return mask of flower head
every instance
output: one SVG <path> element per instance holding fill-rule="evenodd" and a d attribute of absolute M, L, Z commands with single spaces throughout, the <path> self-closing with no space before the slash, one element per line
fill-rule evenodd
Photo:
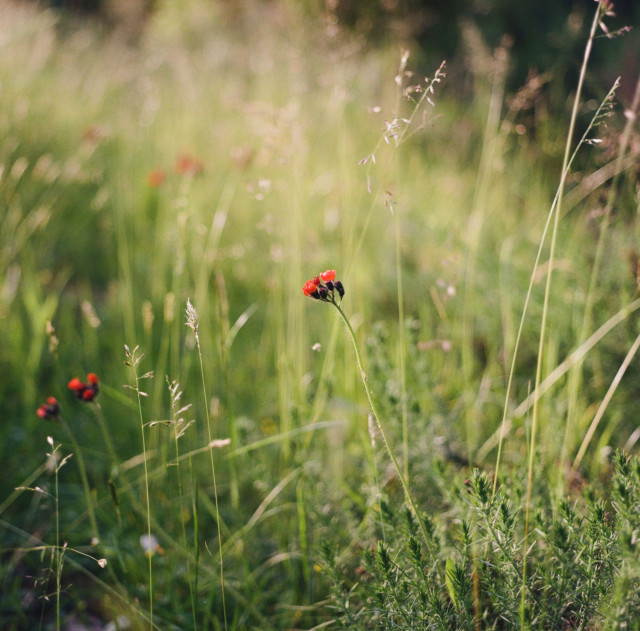
<path fill-rule="evenodd" d="M 74 392 L 77 392 L 83 390 L 86 386 L 86 384 L 85 384 L 76 377 L 75 377 L 70 380 L 68 384 L 68 388 Z"/>
<path fill-rule="evenodd" d="M 318 292 L 317 287 L 314 280 L 308 280 L 303 287 L 303 293 L 307 296 L 315 298 Z"/>
<path fill-rule="evenodd" d="M 59 415 L 60 411 L 59 406 L 57 400 L 53 397 L 48 397 L 45 404 L 40 405 L 36 411 L 37 416 L 42 419 L 49 420 L 56 419 Z"/>
<path fill-rule="evenodd" d="M 344 287 L 340 281 L 335 281 L 336 274 L 335 270 L 328 270 L 310 280 L 306 281 L 303 287 L 303 292 L 306 296 L 332 303 L 337 306 L 335 294 L 337 290 L 340 300 L 344 295 Z"/>
<path fill-rule="evenodd" d="M 75 394 L 77 398 L 86 402 L 94 400 L 99 391 L 99 377 L 94 373 L 89 373 L 87 376 L 87 381 L 86 383 L 75 377 L 68 382 L 68 388 Z"/>

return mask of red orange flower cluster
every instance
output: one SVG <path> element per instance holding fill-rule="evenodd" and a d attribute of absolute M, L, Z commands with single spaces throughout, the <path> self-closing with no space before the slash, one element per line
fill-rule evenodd
<path fill-rule="evenodd" d="M 89 373 L 87 376 L 87 383 L 81 381 L 79 378 L 75 377 L 69 381 L 68 388 L 75 393 L 76 397 L 87 402 L 92 401 L 97 396 L 99 389 L 99 379 L 95 373 Z"/>
<path fill-rule="evenodd" d="M 75 377 L 68 382 L 68 387 L 75 395 L 79 399 L 86 402 L 93 401 L 99 392 L 99 377 L 94 373 L 88 373 L 86 382 L 81 381 L 79 378 Z M 54 420 L 60 418 L 60 407 L 58 401 L 53 397 L 48 397 L 45 402 L 37 408 L 36 415 L 40 418 L 46 420 Z"/>
<path fill-rule="evenodd" d="M 303 287 L 303 293 L 307 296 L 312 298 L 334 303 L 335 305 L 335 291 L 339 294 L 341 300 L 344 295 L 344 287 L 340 281 L 335 281 L 336 274 L 335 270 L 328 270 L 306 282 Z"/>
<path fill-rule="evenodd" d="M 53 397 L 48 397 L 45 403 L 39 406 L 36 413 L 39 418 L 48 420 L 57 418 L 59 414 L 60 410 L 57 400 Z"/>

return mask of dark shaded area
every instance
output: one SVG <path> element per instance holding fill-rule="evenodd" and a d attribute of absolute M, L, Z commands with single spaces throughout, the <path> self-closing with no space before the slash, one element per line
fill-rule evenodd
<path fill-rule="evenodd" d="M 594 0 L 546 0 L 515 2 L 511 0 L 373 0 L 366 2 L 358 0 L 311 0 L 305 4 L 311 18 L 321 13 L 333 14 L 338 24 L 364 37 L 373 46 L 390 39 L 417 42 L 428 68 L 437 60 L 447 59 L 451 63 L 467 50 L 463 32 L 467 24 L 474 24 L 488 48 L 493 49 L 506 41 L 510 48 L 510 70 L 507 88 L 512 91 L 523 85 L 532 71 L 541 72 L 553 69 L 564 86 L 575 85 L 585 39 L 596 6 Z M 640 69 L 640 39 L 633 30 L 622 37 L 616 37 L 606 46 L 595 47 L 590 68 L 600 83 L 608 88 L 617 76 L 623 75 L 621 98 L 630 94 Z M 145 20 L 159 4 L 151 0 L 50 0 L 49 5 L 73 13 L 97 17 L 108 25 L 120 25 L 130 33 L 144 29 Z M 611 32 L 640 24 L 640 3 L 629 0 L 613 0 L 614 14 L 605 20 Z M 279 0 L 262 0 L 273 5 Z M 219 4 L 232 5 L 228 1 L 220 0 Z M 246 4 L 242 10 L 251 10 Z"/>
<path fill-rule="evenodd" d="M 532 71 L 542 72 L 552 69 L 561 75 L 565 86 L 575 85 L 586 36 L 594 15 L 596 4 L 593 0 L 547 0 L 516 2 L 509 0 L 381 0 L 367 3 L 350 0 L 334 0 L 335 11 L 340 23 L 364 34 L 374 41 L 393 36 L 417 41 L 424 55 L 454 61 L 465 49 L 463 32 L 466 24 L 472 23 L 477 27 L 487 48 L 493 49 L 507 41 L 510 49 L 510 68 L 508 88 L 514 90 L 522 86 Z M 607 45 L 595 47 L 590 68 L 608 87 L 618 75 L 623 75 L 623 93 L 627 84 L 630 93 L 640 70 L 640 41 L 634 28 L 640 23 L 640 2 L 614 0 L 614 14 L 605 19 L 611 34 L 625 27 L 632 27 L 631 31 L 612 39 Z"/>

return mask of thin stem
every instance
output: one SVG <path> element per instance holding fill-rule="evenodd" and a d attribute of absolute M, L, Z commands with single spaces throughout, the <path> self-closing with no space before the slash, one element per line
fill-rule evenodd
<path fill-rule="evenodd" d="M 427 531 L 422 518 L 416 506 L 406 480 L 404 476 L 388 439 L 387 434 L 382 424 L 380 415 L 379 414 L 363 363 L 356 337 L 353 329 L 348 318 L 337 302 L 331 301 L 331 303 L 336 309 L 342 318 L 346 325 L 353 344 L 357 363 L 371 410 L 375 418 L 386 448 L 405 492 L 405 495 L 416 518 L 430 553 L 433 553 Z"/>
<path fill-rule="evenodd" d="M 144 424 L 139 385 L 139 378 L 136 367 L 136 360 L 134 358 L 130 363 L 134 373 L 140 423 L 143 454 L 145 488 L 147 515 L 147 525 L 148 545 L 151 545 L 151 527 L 150 504 L 149 479 L 148 474 L 146 444 L 144 428 Z M 149 616 L 150 628 L 153 628 L 153 580 L 152 551 L 147 549 L 149 578 Z"/>
<path fill-rule="evenodd" d="M 623 163 L 630 140 L 637 113 L 640 108 L 640 78 L 638 78 L 632 103 L 628 111 L 632 113 L 627 118 L 627 122 L 620 138 L 619 150 L 615 163 L 615 172 L 610 186 L 604 211 L 604 218 L 600 228 L 595 255 L 588 288 L 581 332 L 579 342 L 582 343 L 586 337 L 591 326 L 593 315 L 596 287 L 605 251 L 606 239 L 611 222 L 611 214 L 617 196 L 618 182 L 623 170 Z M 582 380 L 581 362 L 572 373 L 570 384 L 570 393 L 567 420 L 560 461 L 565 462 L 571 447 L 570 440 L 576 414 L 577 400 Z M 619 83 L 618 78 L 605 100 L 612 96 Z M 579 462 L 583 454 L 579 454 L 575 460 Z"/>
<path fill-rule="evenodd" d="M 189 455 L 189 466 L 191 486 L 191 496 L 193 516 L 193 551 L 195 568 L 194 569 L 194 593 L 196 599 L 198 592 L 199 570 L 199 522 L 198 497 L 198 484 L 194 472 L 192 455 Z"/>
<path fill-rule="evenodd" d="M 62 558 L 60 548 L 59 525 L 59 484 L 58 473 L 59 469 L 57 459 L 57 448 L 55 448 L 52 454 L 56 460 L 55 465 L 55 517 L 56 539 L 56 550 L 55 552 L 57 557 L 56 580 L 56 630 L 60 631 L 60 598 L 61 584 Z"/>
<path fill-rule="evenodd" d="M 214 490 L 214 500 L 216 515 L 218 545 L 220 561 L 220 579 L 224 625 L 225 631 L 228 627 L 225 597 L 224 572 L 222 549 L 222 539 L 217 489 L 213 450 L 209 450 L 212 474 L 212 478 Z M 205 413 L 209 444 L 213 441 L 212 437 L 211 424 L 209 409 L 209 403 L 207 395 L 202 354 L 197 326 L 194 331 L 199 360 L 204 401 Z"/>
<path fill-rule="evenodd" d="M 403 284 L 401 258 L 401 236 L 400 223 L 397 214 L 397 209 L 394 209 L 394 216 L 396 248 L 395 256 L 397 283 L 397 290 L 399 337 L 399 352 L 401 396 L 402 440 L 403 470 L 405 478 L 409 481 L 409 460 L 408 437 L 408 420 L 407 397 L 406 374 L 406 339 L 404 321 L 404 309 Z"/>
<path fill-rule="evenodd" d="M 617 388 L 632 360 L 640 347 L 640 334 L 636 339 L 625 357 L 597 411 L 583 439 L 582 443 L 571 467 L 571 471 L 575 471 L 580 464 L 600 421 L 602 418 Z"/>
<path fill-rule="evenodd" d="M 179 442 L 178 432 L 174 430 L 176 460 L 178 484 L 180 514 L 180 520 L 182 527 L 183 544 L 186 553 L 188 549 L 187 542 L 186 526 L 184 516 L 182 515 L 183 507 L 183 492 L 181 478 Z M 195 601 L 194 586 L 191 579 L 190 563 L 188 554 L 186 554 L 186 562 L 187 578 L 189 585 L 190 596 L 194 631 L 197 631 L 197 623 L 195 607 Z"/>
<path fill-rule="evenodd" d="M 508 431 L 508 415 L 516 363 L 525 321 L 536 277 L 539 269 L 544 245 L 551 222 L 555 212 L 561 190 L 558 188 L 550 208 L 540 241 L 521 314 L 509 371 L 502 418 L 498 434 L 498 446 L 492 496 L 495 496 L 499 475 L 504 438 Z M 615 84 L 603 100 L 591 120 L 588 126 L 573 152 L 560 181 L 564 181 L 579 150 L 586 141 L 590 133 L 600 116 L 605 105 L 612 97 L 618 84 Z M 575 361 L 581 361 L 581 359 L 592 346 L 587 344 L 591 339 L 594 345 L 600 338 L 600 331 L 603 336 L 608 329 L 609 323 L 618 323 L 617 318 L 622 315 L 622 320 L 628 315 L 625 308 L 588 339 L 586 345 L 581 345 L 568 359 L 579 353 L 580 357 Z M 550 377 L 562 366 L 562 364 L 542 382 L 542 391 L 536 390 L 530 396 L 536 398 L 543 395 L 545 385 L 556 381 Z M 526 400 L 527 406 L 523 408 L 523 403 L 512 413 L 513 418 L 525 413 L 530 406 L 527 402 L 530 398 Z M 636 306 L 630 304 L 629 308 L 635 310 Z M 482 461 L 483 447 L 479 452 Z"/>
<path fill-rule="evenodd" d="M 406 340 L 404 322 L 404 309 L 401 237 L 401 227 L 397 205 L 390 199 L 389 208 L 392 213 L 395 231 L 395 258 L 398 312 L 399 358 L 401 394 L 402 444 L 403 468 L 405 479 L 409 480 L 408 416 L 407 403 L 406 370 Z M 396 94 L 395 115 L 396 119 L 400 117 L 400 107 L 403 94 L 403 88 L 405 69 L 408 58 L 407 51 L 402 56 L 396 82 L 397 89 Z M 402 137 L 397 137 L 393 155 L 393 175 L 396 189 L 395 194 L 399 198 L 400 179 L 399 156 L 399 149 Z M 425 92 L 412 112 L 412 118 L 420 107 L 427 93 Z M 402 136 L 408 130 L 410 123 L 403 129 Z"/>
<path fill-rule="evenodd" d="M 567 172 L 571 154 L 571 148 L 581 95 L 582 88 L 596 30 L 601 17 L 601 10 L 602 0 L 600 0 L 597 7 L 586 46 L 572 110 L 565 148 L 563 162 L 552 231 L 541 324 L 535 382 L 535 390 L 539 387 L 542 380 L 542 369 L 550 298 L 551 284 L 562 201 Z M 539 404 L 537 399 L 534 404 L 532 413 L 531 438 L 527 478 L 527 488 L 525 510 L 525 525 L 523 545 L 523 569 L 522 576 L 523 580 L 522 599 L 520 611 L 521 624 L 524 628 L 525 620 L 526 588 L 530 509 L 537 434 L 539 414 Z"/>

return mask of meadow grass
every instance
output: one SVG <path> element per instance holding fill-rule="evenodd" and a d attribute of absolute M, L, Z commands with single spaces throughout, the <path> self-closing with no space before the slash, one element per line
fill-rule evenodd
<path fill-rule="evenodd" d="M 65 628 L 78 621 L 133 629 L 444 628 L 590 628 L 616 628 L 638 613 L 638 566 L 634 556 L 639 466 L 613 450 L 636 446 L 638 265 L 636 96 L 625 119 L 610 87 L 588 81 L 575 107 L 579 151 L 567 121 L 544 114 L 562 76 L 533 77 L 516 95 L 505 94 L 509 48 L 485 51 L 472 29 L 466 36 L 474 56 L 468 86 L 436 60 L 418 61 L 395 45 L 374 50 L 336 28 L 328 13 L 311 16 L 290 2 L 235 11 L 198 2 L 158 7 L 136 45 L 50 10 L 0 3 L 0 272 L 2 456 L 6 474 L 0 483 L 2 629 Z M 302 296 L 303 280 L 324 269 L 336 269 L 346 291 L 337 313 Z M 73 376 L 98 373 L 96 400 L 75 399 L 65 386 Z M 35 412 L 52 395 L 61 412 L 44 421 Z M 372 406 L 379 428 L 367 421 Z"/>

